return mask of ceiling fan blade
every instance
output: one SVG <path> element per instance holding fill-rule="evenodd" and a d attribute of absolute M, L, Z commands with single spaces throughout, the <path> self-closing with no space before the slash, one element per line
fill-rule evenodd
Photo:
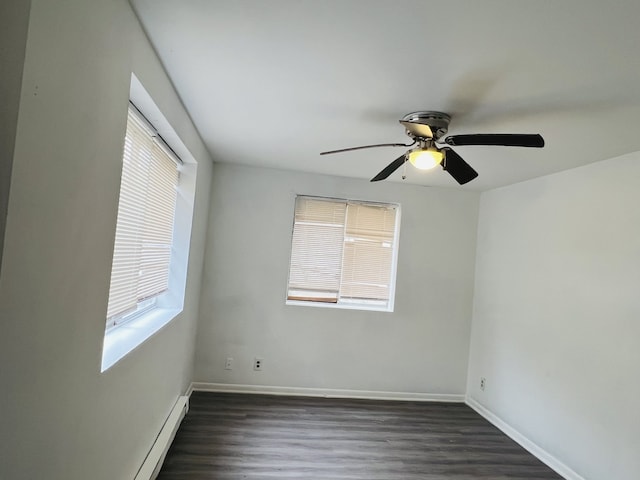
<path fill-rule="evenodd" d="M 426 138 L 433 138 L 433 132 L 429 126 L 421 123 L 417 123 L 408 121 L 400 120 L 400 123 L 412 134 L 417 137 Z"/>
<path fill-rule="evenodd" d="M 540 148 L 544 147 L 544 140 L 542 136 L 538 134 L 468 134 L 466 135 L 456 135 L 450 136 L 445 139 L 445 143 L 452 146 L 467 146 L 478 145 L 501 146 L 527 147 Z"/>
<path fill-rule="evenodd" d="M 445 152 L 445 157 L 441 167 L 446 171 L 461 185 L 465 184 L 476 178 L 478 174 L 474 169 L 455 152 L 449 148 L 445 148 L 441 149 Z"/>
<path fill-rule="evenodd" d="M 371 148 L 384 147 L 409 147 L 416 143 L 414 142 L 411 144 L 393 143 L 375 144 L 362 146 L 352 147 L 341 149 L 329 151 L 320 152 L 320 155 L 323 155 L 339 153 L 351 151 Z"/>
<path fill-rule="evenodd" d="M 374 177 L 369 181 L 374 182 L 383 180 L 387 178 L 395 171 L 406 162 L 406 154 L 403 154 L 388 165 Z"/>

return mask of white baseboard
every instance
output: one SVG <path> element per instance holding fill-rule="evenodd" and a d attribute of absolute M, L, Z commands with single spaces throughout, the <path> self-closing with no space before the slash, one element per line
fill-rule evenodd
<path fill-rule="evenodd" d="M 185 391 L 185 396 L 190 397 L 192 393 L 194 390 L 194 385 L 192 382 L 187 389 L 186 393 Z"/>
<path fill-rule="evenodd" d="M 193 382 L 189 389 L 189 394 L 194 391 L 253 394 L 279 395 L 336 398 L 370 399 L 381 400 L 420 401 L 450 402 L 461 403 L 465 402 L 465 396 L 461 394 L 438 394 L 403 392 L 372 391 L 354 390 L 273 386 Z"/>
<path fill-rule="evenodd" d="M 467 397 L 465 403 L 521 446 L 560 475 L 567 480 L 585 480 L 583 477 L 545 450 L 527 438 L 492 412 L 483 406 L 471 397 Z"/>
<path fill-rule="evenodd" d="M 168 450 L 173 440 L 181 422 L 188 410 L 188 405 L 189 397 L 185 395 L 179 397 L 170 413 L 140 469 L 135 477 L 135 480 L 152 480 L 157 477 L 161 468 Z"/>

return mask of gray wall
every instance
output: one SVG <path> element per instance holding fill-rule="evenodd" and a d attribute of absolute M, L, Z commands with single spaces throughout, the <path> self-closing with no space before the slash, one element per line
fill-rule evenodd
<path fill-rule="evenodd" d="M 636 153 L 485 193 L 481 197 L 472 338 L 470 353 L 468 395 L 586 479 L 635 480 L 640 476 L 640 415 L 637 404 L 640 397 L 640 347 L 640 308 L 638 289 L 640 282 L 640 196 L 640 154 Z M 479 387 L 479 377 L 486 377 L 487 383 L 484 392 Z"/>
<path fill-rule="evenodd" d="M 479 194 L 455 189 L 430 188 L 387 182 L 373 184 L 362 180 L 215 164 L 197 346 L 194 380 L 203 382 L 348 390 L 428 393 L 464 395 L 465 389 L 473 289 L 477 217 Z M 295 193 L 401 203 L 402 213 L 396 289 L 395 312 L 390 313 L 285 305 Z M 251 370 L 254 356 L 264 357 L 264 371 Z M 235 358 L 234 370 L 223 370 L 226 356 Z"/>
<path fill-rule="evenodd" d="M 28 26 L 30 0 L 4 0 L 0 4 L 0 64 L 3 68 L 0 77 L 0 270 L 2 266 L 2 258 L 10 184 L 17 121 Z"/>
<path fill-rule="evenodd" d="M 178 396 L 186 390 L 192 377 L 194 343 L 211 174 L 210 159 L 126 0 L 69 0 L 60 2 L 32 1 L 7 219 L 3 262 L 0 274 L 0 412 L 0 479 L 112 480 L 133 478 Z M 194 225 L 184 313 L 106 372 L 100 373 L 101 354 L 115 227 L 123 145 L 131 72 L 136 74 L 199 163 Z"/>

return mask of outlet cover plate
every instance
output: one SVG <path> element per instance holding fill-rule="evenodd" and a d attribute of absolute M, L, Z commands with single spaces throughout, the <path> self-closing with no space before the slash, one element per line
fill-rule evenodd
<path fill-rule="evenodd" d="M 264 366 L 264 361 L 262 358 L 256 357 L 254 360 L 253 369 L 256 371 L 262 371 Z"/>

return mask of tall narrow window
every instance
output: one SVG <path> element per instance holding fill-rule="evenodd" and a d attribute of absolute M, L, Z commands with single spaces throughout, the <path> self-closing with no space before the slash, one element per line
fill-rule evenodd
<path fill-rule="evenodd" d="M 287 301 L 291 303 L 308 302 L 312 304 L 332 304 L 349 308 L 392 310 L 397 250 L 399 207 L 395 205 L 301 196 L 296 197 Z"/>
<path fill-rule="evenodd" d="M 168 289 L 177 187 L 179 175 L 175 157 L 157 136 L 155 132 L 134 107 L 130 106 L 124 147 L 122 176 L 107 315 L 107 327 L 112 326 L 153 304 L 155 298 Z"/>

